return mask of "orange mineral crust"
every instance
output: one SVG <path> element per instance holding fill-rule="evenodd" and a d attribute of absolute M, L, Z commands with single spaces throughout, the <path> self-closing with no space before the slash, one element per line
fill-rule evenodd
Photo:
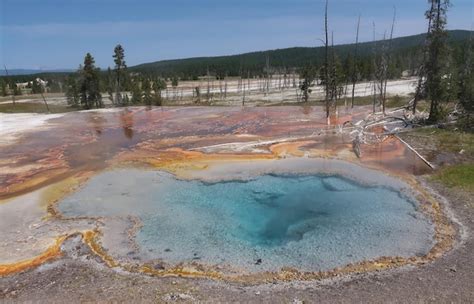
<path fill-rule="evenodd" d="M 60 248 L 62 243 L 66 237 L 61 237 L 56 240 L 54 245 L 48 248 L 45 252 L 38 256 L 30 259 L 21 261 L 11 264 L 0 264 L 0 277 L 8 275 L 14 273 L 23 271 L 30 268 L 38 266 L 52 259 L 56 258 L 62 254 Z"/>
<path fill-rule="evenodd" d="M 0 206 L 15 203 L 25 195 L 39 191 L 38 208 L 31 220 L 30 226 L 47 224 L 54 227 L 34 237 L 55 244 L 45 249 L 42 254 L 10 263 L 2 263 L 0 254 L 0 277 L 39 265 L 60 255 L 61 243 L 70 235 L 80 233 L 85 244 L 110 267 L 120 266 L 127 270 L 146 273 L 151 275 L 203 277 L 235 281 L 264 282 L 275 280 L 312 279 L 326 278 L 341 274 L 392 268 L 408 264 L 418 265 L 432 260 L 448 250 L 452 245 L 455 233 L 439 204 L 410 176 L 427 173 L 431 169 L 400 141 L 391 135 L 381 142 L 369 145 L 362 144 L 360 158 L 356 157 L 352 149 L 352 138 L 348 132 L 341 132 L 342 125 L 348 121 L 355 123 L 370 113 L 370 107 L 355 107 L 352 111 L 341 110 L 338 116 L 331 117 L 329 127 L 323 108 L 318 106 L 288 107 L 225 108 L 217 107 L 154 107 L 148 108 L 140 107 L 74 112 L 48 120 L 42 128 L 23 131 L 7 144 L 0 145 Z M 87 218 L 75 226 L 61 215 L 55 206 L 59 199 L 78 188 L 91 177 L 105 170 L 120 167 L 138 167 L 164 170 L 185 178 L 193 175 L 192 171 L 206 170 L 211 166 L 235 162 L 258 162 L 292 157 L 297 158 L 314 158 L 337 159 L 380 170 L 409 182 L 420 193 L 425 211 L 436 225 L 436 244 L 427 256 L 408 259 L 393 257 L 384 257 L 374 261 L 365 261 L 327 272 L 305 273 L 286 268 L 277 273 L 261 273 L 253 275 L 228 275 L 203 265 L 195 264 L 159 271 L 148 265 L 134 266 L 118 260 L 101 245 L 101 224 L 89 224 L 97 218 Z M 10 258 L 8 248 L 0 248 Z M 58 237 L 64 223 L 68 225 Z M 31 227 L 31 235 L 36 233 Z"/>

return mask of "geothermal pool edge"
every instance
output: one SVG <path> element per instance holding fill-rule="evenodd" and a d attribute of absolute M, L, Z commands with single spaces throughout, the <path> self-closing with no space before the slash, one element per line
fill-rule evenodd
<path fill-rule="evenodd" d="M 152 264 L 134 265 L 122 263 L 113 258 L 101 244 L 101 236 L 102 232 L 100 228 L 86 231 L 78 232 L 82 237 L 83 242 L 87 244 L 94 253 L 109 267 L 116 267 L 134 273 L 143 273 L 149 275 L 166 277 L 171 276 L 214 279 L 232 282 L 237 282 L 257 284 L 279 281 L 298 281 L 319 280 L 354 274 L 394 269 L 409 265 L 417 266 L 425 264 L 438 258 L 451 249 L 454 244 L 456 233 L 444 206 L 440 206 L 439 202 L 426 188 L 413 178 L 406 176 L 394 175 L 382 171 L 382 175 L 389 175 L 407 185 L 417 193 L 417 200 L 422 212 L 430 217 L 435 227 L 435 244 L 426 256 L 420 257 L 403 258 L 399 257 L 381 257 L 377 259 L 351 264 L 328 271 L 309 272 L 299 271 L 295 269 L 285 268 L 277 272 L 266 272 L 242 275 L 227 275 L 198 263 L 177 266 L 169 269 L 157 270 Z M 59 218 L 66 220 L 57 209 L 56 203 L 70 191 L 56 191 L 59 195 L 49 202 L 48 211 L 52 217 Z M 31 265 L 20 268 L 13 265 L 2 265 L 5 270 L 2 275 L 12 274 L 38 265 Z M 81 178 L 80 186 L 68 190 L 75 191 L 86 183 L 90 176 Z M 140 224 L 136 223 L 129 231 L 134 235 L 138 231 Z M 204 169 L 193 170 L 193 173 L 209 171 L 208 167 Z M 43 262 L 56 258 L 58 254 L 56 253 Z M 72 236 L 61 236 L 61 242 Z M 327 159 L 321 159 L 317 161 L 327 162 Z M 348 162 L 342 161 L 350 166 L 355 166 Z M 160 168 L 148 168 L 152 170 L 160 170 Z M 251 160 L 252 165 L 259 161 Z"/>

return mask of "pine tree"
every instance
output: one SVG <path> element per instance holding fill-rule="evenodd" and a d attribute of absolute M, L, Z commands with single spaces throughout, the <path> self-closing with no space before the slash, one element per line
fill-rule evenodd
<path fill-rule="evenodd" d="M 6 96 L 8 95 L 7 88 L 7 83 L 2 79 L 0 79 L 0 95 L 2 96 Z"/>
<path fill-rule="evenodd" d="M 127 67 L 124 58 L 125 58 L 124 51 L 123 47 L 119 44 L 115 47 L 113 56 L 114 60 L 115 66 L 114 70 L 116 79 L 115 88 L 116 95 L 115 96 L 115 104 L 122 104 L 122 97 L 121 93 L 125 86 L 127 72 L 126 71 Z"/>
<path fill-rule="evenodd" d="M 179 78 L 177 76 L 173 76 L 171 80 L 172 83 L 172 87 L 175 88 L 178 86 L 179 82 Z"/>
<path fill-rule="evenodd" d="M 343 68 L 338 56 L 337 56 L 333 50 L 332 57 L 330 67 L 331 67 L 330 76 L 330 89 L 331 95 L 330 93 L 331 100 L 336 101 L 334 106 L 337 106 L 337 100 L 343 95 L 344 91 L 344 86 L 345 76 L 343 72 Z"/>
<path fill-rule="evenodd" d="M 43 87 L 38 83 L 37 79 L 34 79 L 31 86 L 32 94 L 39 94 L 43 92 Z"/>
<path fill-rule="evenodd" d="M 138 79 L 134 79 L 136 80 L 131 81 L 131 91 L 132 95 L 131 99 L 131 103 L 135 105 L 138 104 L 142 103 L 142 91 L 140 87 L 140 82 Z"/>
<path fill-rule="evenodd" d="M 158 106 L 160 106 L 162 105 L 162 101 L 161 94 L 162 90 L 166 89 L 167 85 L 165 81 L 163 79 L 159 78 L 157 78 L 153 83 L 153 88 L 154 94 L 153 103 Z"/>
<path fill-rule="evenodd" d="M 432 5 L 432 9 L 427 12 L 426 17 L 430 21 L 431 27 L 427 36 L 428 43 L 427 58 L 425 65 L 426 81 L 425 86 L 426 90 L 426 94 L 431 103 L 430 107 L 429 122 L 437 122 L 442 118 L 441 107 L 441 103 L 446 100 L 448 96 L 446 76 L 448 72 L 448 59 L 449 53 L 447 41 L 447 33 L 445 28 L 447 21 L 446 15 L 450 4 L 450 0 L 429 0 Z"/>
<path fill-rule="evenodd" d="M 112 71 L 109 67 L 107 71 L 106 86 L 106 92 L 107 90 L 109 100 L 113 103 L 111 104 L 115 104 L 114 95 L 114 87 L 115 89 L 114 82 L 114 78 L 112 72 Z"/>
<path fill-rule="evenodd" d="M 22 91 L 20 87 L 19 87 L 14 81 L 12 85 L 13 91 L 13 95 L 17 96 L 22 95 Z"/>
<path fill-rule="evenodd" d="M 100 92 L 99 69 L 95 67 L 95 63 L 94 59 L 90 53 L 87 53 L 84 59 L 84 65 L 80 73 L 81 80 L 80 91 L 80 98 L 82 106 L 86 109 L 90 109 L 95 106 L 97 108 L 103 107 L 102 98 Z"/>
<path fill-rule="evenodd" d="M 461 62 L 459 65 L 459 80 L 458 84 L 459 90 L 459 101 L 464 111 L 463 116 L 460 120 L 460 125 L 472 131 L 474 127 L 474 42 L 471 37 L 466 46 L 462 48 Z"/>
<path fill-rule="evenodd" d="M 123 104 L 126 105 L 130 104 L 130 100 L 128 94 L 124 94 L 123 100 Z"/>
<path fill-rule="evenodd" d="M 149 79 L 145 78 L 142 83 L 143 97 L 143 102 L 147 105 L 152 105 L 153 101 L 153 97 L 151 91 L 151 84 Z"/>
<path fill-rule="evenodd" d="M 78 82 L 75 76 L 71 75 L 69 75 L 66 79 L 66 91 L 67 103 L 72 106 L 75 107 L 79 106 L 80 99 L 79 94 L 79 87 Z"/>
<path fill-rule="evenodd" d="M 303 102 L 308 102 L 309 100 L 309 95 L 310 95 L 312 91 L 310 88 L 315 80 L 317 76 L 317 74 L 316 70 L 314 66 L 307 66 L 300 71 L 300 75 L 303 79 L 303 81 L 300 86 L 300 90 L 302 91 L 303 95 Z"/>

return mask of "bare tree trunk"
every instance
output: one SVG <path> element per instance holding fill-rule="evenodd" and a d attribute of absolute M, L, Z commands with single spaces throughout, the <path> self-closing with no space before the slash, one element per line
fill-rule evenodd
<path fill-rule="evenodd" d="M 266 54 L 266 70 L 264 74 L 265 76 L 266 81 L 265 82 L 265 95 L 266 97 L 269 93 L 271 85 L 272 78 L 272 74 L 270 64 L 270 60 L 268 54 Z"/>
<path fill-rule="evenodd" d="M 247 85 L 248 90 L 248 94 L 250 97 L 251 86 L 250 73 L 249 69 L 247 73 L 247 77 L 248 87 Z"/>
<path fill-rule="evenodd" d="M 352 81 L 352 89 L 351 108 L 355 107 L 354 106 L 355 91 L 355 87 L 357 80 L 357 69 L 356 71 L 357 63 L 357 57 L 358 45 L 359 35 L 360 23 L 361 15 L 359 14 L 357 26 L 356 40 L 354 54 L 353 62 Z"/>
<path fill-rule="evenodd" d="M 379 101 L 379 105 L 382 110 L 383 114 L 384 112 L 385 105 L 384 94 L 384 85 L 387 75 L 388 65 L 387 61 L 386 44 L 386 32 L 384 32 L 383 40 L 382 41 L 380 51 L 380 62 L 378 62 L 377 70 L 378 72 L 378 81 Z"/>
<path fill-rule="evenodd" d="M 225 81 L 224 92 L 224 99 L 228 98 L 227 97 L 227 90 L 228 86 L 227 79 L 227 72 L 224 80 Z"/>
<path fill-rule="evenodd" d="M 347 112 L 347 90 L 348 84 L 348 80 L 346 77 L 346 81 L 344 87 L 344 103 L 345 109 Z"/>
<path fill-rule="evenodd" d="M 14 93 L 13 89 L 11 89 L 12 93 L 12 103 L 15 107 L 16 102 L 15 97 L 15 91 Z M 9 75 L 8 70 L 5 64 L 4 67 L 7 78 L 9 78 Z"/>
<path fill-rule="evenodd" d="M 332 77 L 333 79 L 331 99 L 332 103 L 334 103 L 334 110 L 336 114 L 337 112 L 338 90 L 337 72 L 336 67 L 336 62 L 334 45 L 334 41 L 333 32 L 331 32 L 331 59 Z"/>
<path fill-rule="evenodd" d="M 242 103 L 242 107 L 245 106 L 245 96 L 246 92 L 245 87 L 245 83 L 246 82 L 242 81 L 243 95 Z"/>
<path fill-rule="evenodd" d="M 219 76 L 219 85 L 220 99 L 222 99 L 223 93 L 223 89 L 221 76 Z"/>
<path fill-rule="evenodd" d="M 279 70 L 278 83 L 278 87 L 281 92 L 282 87 L 282 83 L 281 70 Z"/>
<path fill-rule="evenodd" d="M 375 22 L 373 22 L 373 61 L 372 59 L 373 73 L 372 77 L 373 79 L 373 113 L 377 112 L 376 111 L 376 37 L 375 26 Z"/>
<path fill-rule="evenodd" d="M 47 102 L 44 96 L 42 89 L 41 88 L 40 93 L 41 95 L 45 105 L 48 112 L 50 112 L 50 110 Z"/>
<path fill-rule="evenodd" d="M 209 68 L 207 68 L 207 101 L 208 105 L 210 101 L 210 83 Z"/>
<path fill-rule="evenodd" d="M 386 94 L 387 90 L 388 74 L 388 68 L 390 65 L 391 59 L 392 45 L 394 29 L 396 18 L 396 7 L 394 7 L 394 11 L 391 29 L 389 41 L 389 45 L 387 51 L 387 68 L 384 86 L 383 91 L 383 113 L 385 116 L 385 110 Z"/>
<path fill-rule="evenodd" d="M 326 0 L 325 11 L 325 77 L 326 101 L 326 117 L 328 121 L 328 125 L 329 123 L 329 72 L 329 64 L 328 43 L 328 1 L 330 0 Z"/>

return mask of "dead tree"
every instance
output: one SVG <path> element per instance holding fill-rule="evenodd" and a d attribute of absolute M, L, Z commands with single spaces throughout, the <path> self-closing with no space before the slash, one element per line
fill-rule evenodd
<path fill-rule="evenodd" d="M 379 105 L 384 110 L 381 112 L 385 113 L 384 87 L 386 81 L 388 68 L 387 52 L 386 37 L 386 32 L 384 32 L 383 39 L 380 45 L 380 49 L 379 54 L 375 54 L 376 62 L 376 69 L 377 87 L 379 98 Z"/>
<path fill-rule="evenodd" d="M 247 74 L 248 89 L 248 93 L 250 97 L 251 85 L 250 72 L 248 69 Z"/>
<path fill-rule="evenodd" d="M 331 69 L 331 101 L 334 105 L 334 110 L 337 114 L 337 105 L 339 94 L 339 82 L 336 63 L 336 56 L 334 46 L 334 36 L 332 31 L 331 33 L 331 65 L 330 63 Z"/>
<path fill-rule="evenodd" d="M 358 48 L 360 23 L 361 15 L 359 14 L 357 26 L 356 39 L 355 47 L 354 50 L 354 54 L 352 72 L 352 89 L 351 108 L 355 107 L 354 106 L 355 91 L 355 87 L 357 80 L 357 59 L 358 53 L 357 55 Z"/>
<path fill-rule="evenodd" d="M 372 67 L 373 71 L 372 75 L 373 85 L 373 113 L 377 112 L 376 111 L 376 68 L 376 57 L 377 53 L 376 48 L 376 37 L 375 26 L 375 22 L 373 22 L 373 54 Z"/>
<path fill-rule="evenodd" d="M 198 87 L 195 87 L 196 100 L 198 104 L 201 102 L 201 95 L 200 86 L 196 86 Z"/>
<path fill-rule="evenodd" d="M 219 89 L 220 97 L 222 100 L 223 92 L 222 77 L 219 75 Z"/>
<path fill-rule="evenodd" d="M 44 102 L 45 106 L 47 110 L 47 112 L 50 112 L 50 110 L 47 102 L 45 97 L 43 93 L 43 87 L 40 91 L 40 93 Z"/>
<path fill-rule="evenodd" d="M 266 97 L 269 93 L 270 87 L 270 77 L 271 79 L 270 70 L 270 60 L 268 54 L 266 54 L 266 64 L 264 76 L 265 76 L 265 95 Z"/>
<path fill-rule="evenodd" d="M 207 102 L 209 105 L 210 101 L 210 78 L 209 67 L 207 67 Z"/>
<path fill-rule="evenodd" d="M 330 0 L 326 0 L 325 9 L 325 88 L 326 94 L 325 98 L 326 108 L 326 117 L 328 120 L 328 124 L 329 122 L 329 117 L 330 113 L 329 104 L 329 89 L 330 91 L 329 84 L 329 54 L 328 50 L 329 46 L 328 41 L 328 1 Z"/>
<path fill-rule="evenodd" d="M 242 81 L 243 96 L 242 101 L 242 107 L 246 106 L 245 105 L 246 90 L 245 89 L 245 81 Z"/>
<path fill-rule="evenodd" d="M 383 91 L 383 107 L 382 111 L 385 116 L 386 97 L 388 78 L 388 66 L 389 66 L 391 62 L 391 58 L 392 46 L 393 36 L 396 19 L 396 9 L 394 6 L 394 11 L 391 29 L 388 47 L 386 51 L 386 55 L 387 69 L 385 77 L 385 81 Z"/>
<path fill-rule="evenodd" d="M 227 79 L 227 72 L 226 75 L 224 79 L 225 84 L 224 85 L 224 99 L 228 98 L 227 97 L 227 90 L 228 86 Z"/>
<path fill-rule="evenodd" d="M 11 88 L 10 90 L 12 93 L 12 102 L 15 107 L 16 102 L 15 99 L 15 93 Z M 8 70 L 5 64 L 4 67 L 7 78 L 9 78 L 9 75 Z"/>
<path fill-rule="evenodd" d="M 345 82 L 343 91 L 344 97 L 344 106 L 346 110 L 347 108 L 347 91 L 348 83 L 348 79 L 346 76 L 346 80 Z"/>

